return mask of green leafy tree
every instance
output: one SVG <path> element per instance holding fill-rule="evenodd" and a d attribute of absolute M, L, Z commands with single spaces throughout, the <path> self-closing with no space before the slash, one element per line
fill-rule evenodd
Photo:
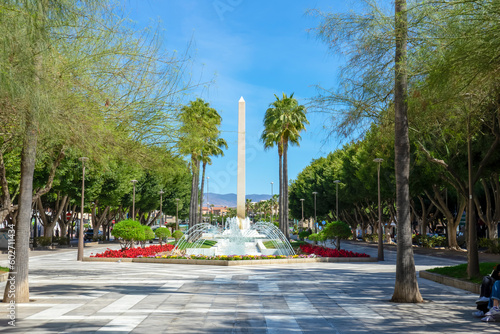
<path fill-rule="evenodd" d="M 321 243 L 323 243 L 323 247 L 325 245 L 328 238 L 327 237 L 323 232 L 324 231 L 320 231 L 319 233 L 310 234 L 307 238 L 312 241 L 316 244 Z"/>
<path fill-rule="evenodd" d="M 141 244 L 144 249 L 145 246 L 146 241 L 152 240 L 155 238 L 155 234 L 152 230 L 150 226 L 145 225 L 141 225 L 142 232 L 140 236 L 142 238 L 138 240 Z"/>
<path fill-rule="evenodd" d="M 334 221 L 326 224 L 322 232 L 328 240 L 335 240 L 336 248 L 338 250 L 340 250 L 340 239 L 348 239 L 352 236 L 352 232 L 350 227 L 347 223 L 339 221 Z"/>
<path fill-rule="evenodd" d="M 326 91 L 315 99 L 321 107 L 333 110 L 336 131 L 349 137 L 352 132 L 364 133 L 372 121 L 380 122 L 394 111 L 395 154 L 396 200 L 398 232 L 398 253 L 395 288 L 392 300 L 398 302 L 421 302 L 422 298 L 419 292 L 413 256 L 411 232 L 409 180 L 410 162 L 410 150 L 408 128 L 408 74 L 417 64 L 410 62 L 419 51 L 415 49 L 409 54 L 407 49 L 408 37 L 408 8 L 405 0 L 396 0 L 394 22 L 375 1 L 368 0 L 362 2 L 368 13 L 358 14 L 351 12 L 347 14 L 327 15 L 318 30 L 320 36 L 335 50 L 344 48 L 348 58 L 343 74 L 344 79 L 338 92 Z M 410 16 L 415 24 L 412 28 L 418 32 L 417 23 L 426 17 L 417 12 Z M 414 46 L 419 40 L 417 36 L 412 42 Z"/>
<path fill-rule="evenodd" d="M 184 235 L 181 230 L 176 230 L 172 235 L 175 239 L 176 242 L 180 240 Z"/>
<path fill-rule="evenodd" d="M 162 245 L 164 240 L 165 242 L 167 238 L 171 236 L 171 234 L 170 230 L 166 227 L 160 227 L 155 230 L 154 233 L 159 240 L 161 246 Z"/>
<path fill-rule="evenodd" d="M 17 211 L 15 226 L 16 243 L 15 266 L 11 268 L 15 275 L 15 296 L 5 290 L 3 302 L 14 301 L 20 303 L 29 301 L 28 264 L 29 235 L 31 223 L 31 209 L 33 201 L 33 178 L 37 153 L 44 130 L 53 129 L 58 121 L 57 116 L 63 113 L 64 108 L 63 95 L 67 94 L 72 97 L 76 95 L 71 93 L 69 87 L 60 76 L 55 74 L 64 67 L 56 49 L 57 43 L 54 38 L 58 30 L 74 25 L 82 11 L 74 2 L 55 3 L 46 1 L 42 2 L 26 0 L 27 1 L 10 1 L 2 3 L 2 14 L 0 20 L 0 28 L 2 35 L 0 43 L 5 46 L 0 54 L 0 66 L 2 70 L 0 81 L 0 99 L 6 108 L 2 108 L 2 113 L 7 112 L 11 120 L 6 125 L 17 125 L 8 130 L 6 135 L 2 135 L 2 145 L 6 144 L 5 139 L 17 138 L 21 148 L 20 154 L 21 162 L 18 205 L 14 208 L 8 206 L 10 213 Z M 86 8 L 87 0 L 82 7 Z M 7 185 L 2 181 L 2 187 Z M 68 97 L 65 101 L 73 100 Z M 62 99 L 57 101 L 56 96 Z"/>
<path fill-rule="evenodd" d="M 131 219 L 127 219 L 116 223 L 112 231 L 112 235 L 116 238 L 119 238 L 122 242 L 122 247 L 127 248 L 133 248 L 135 241 L 142 241 L 146 240 L 145 229 L 144 231 L 144 226 L 140 224 L 140 222 Z"/>

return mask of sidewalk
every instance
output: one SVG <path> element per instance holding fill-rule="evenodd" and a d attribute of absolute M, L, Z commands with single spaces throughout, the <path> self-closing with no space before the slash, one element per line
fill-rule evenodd
<path fill-rule="evenodd" d="M 396 304 L 389 301 L 394 289 L 396 251 L 388 246 L 385 250 L 385 261 L 376 263 L 313 263 L 309 264 L 223 267 L 113 262 L 76 262 L 76 249 L 32 252 L 30 260 L 30 295 L 33 302 L 16 305 L 17 324 L 16 328 L 6 327 L 7 307 L 0 307 L 0 325 L 10 333 L 92 333 L 96 332 L 127 333 L 434 333 L 499 333 L 500 323 L 484 323 L 472 317 L 478 295 L 419 278 L 419 288 L 426 302 L 419 304 Z M 462 259 L 438 257 L 421 254 L 417 251 L 414 256 L 418 271 L 433 267 L 464 263 Z M 361 242 L 342 242 L 342 248 L 377 256 L 377 248 Z M 85 248 L 85 256 L 110 248 L 118 247 L 116 244 Z M 7 262 L 0 257 L 0 266 Z M 0 283 L 0 289 L 4 289 L 5 283 Z"/>
<path fill-rule="evenodd" d="M 435 248 L 413 247 L 414 254 L 426 255 L 430 256 L 457 260 L 467 262 L 467 250 L 462 250 L 460 251 L 443 248 Z M 479 262 L 495 262 L 500 263 L 500 254 L 492 254 L 481 251 L 479 253 Z M 377 256 L 378 247 L 378 243 L 369 243 L 362 241 L 341 241 L 341 249 L 346 244 L 362 245 L 370 248 L 376 250 L 373 256 Z M 396 251 L 397 245 L 395 244 L 384 244 L 384 250 Z"/>

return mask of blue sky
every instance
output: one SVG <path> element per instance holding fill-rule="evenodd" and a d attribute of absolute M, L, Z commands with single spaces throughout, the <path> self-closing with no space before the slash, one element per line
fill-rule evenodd
<path fill-rule="evenodd" d="M 242 95 L 246 102 L 246 194 L 271 194 L 271 182 L 274 182 L 274 193 L 278 192 L 278 159 L 277 148 L 265 152 L 259 139 L 263 129 L 263 119 L 266 109 L 275 99 L 274 95 L 293 94 L 304 105 L 317 93 L 314 84 L 329 88 L 336 85 L 340 58 L 329 53 L 326 44 L 318 40 L 313 32 L 307 30 L 317 26 L 319 19 L 305 14 L 308 9 L 318 8 L 325 11 L 343 11 L 345 1 L 334 0 L 138 0 L 129 0 L 126 5 L 132 19 L 142 26 L 159 19 L 165 31 L 165 44 L 168 49 L 182 52 L 192 40 L 191 54 L 194 58 L 193 77 L 208 80 L 215 77 L 215 83 L 207 89 L 195 91 L 189 101 L 201 96 L 222 115 L 222 136 L 228 142 L 229 148 L 223 157 L 214 159 L 212 165 L 207 167 L 207 174 L 210 178 L 209 192 L 223 194 L 236 192 L 237 136 L 238 101 Z M 329 129 L 324 129 L 326 115 L 319 113 L 307 113 L 310 124 L 302 135 L 301 147 L 290 147 L 288 156 L 289 178 L 294 180 L 299 172 L 314 159 L 325 155 L 339 147 L 336 140 L 325 141 Z"/>

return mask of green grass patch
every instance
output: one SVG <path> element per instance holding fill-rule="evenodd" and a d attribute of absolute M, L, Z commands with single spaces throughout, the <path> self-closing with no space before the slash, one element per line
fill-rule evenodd
<path fill-rule="evenodd" d="M 299 241 L 294 241 L 290 242 L 290 243 L 292 247 L 292 248 L 296 249 L 297 248 L 301 245 L 309 244 L 308 243 L 308 242 L 297 240 Z"/>
<path fill-rule="evenodd" d="M 475 283 L 482 283 L 482 277 L 491 274 L 492 271 L 497 264 L 492 262 L 485 262 L 480 264 L 480 278 L 474 278 L 469 280 L 467 277 L 467 264 L 462 264 L 454 266 L 446 267 L 441 267 L 430 269 L 427 271 L 434 273 L 455 278 L 460 279 L 466 280 Z"/>
<path fill-rule="evenodd" d="M 216 245 L 217 243 L 217 241 L 213 240 L 205 240 L 201 246 L 200 248 L 210 248 Z M 195 243 L 185 243 L 180 249 L 192 248 L 194 244 Z M 175 245 L 177 243 L 174 241 L 168 243 Z"/>
<path fill-rule="evenodd" d="M 9 272 L 9 268 L 1 266 L 0 267 L 0 273 L 7 272 Z"/>
<path fill-rule="evenodd" d="M 274 249 L 276 248 L 273 242 L 271 241 L 267 241 L 263 242 L 263 245 L 268 249 Z"/>
<path fill-rule="evenodd" d="M 299 245 L 308 244 L 307 242 L 303 241 L 292 241 L 290 243 L 292 247 L 295 251 L 301 246 Z M 271 249 L 275 249 L 275 246 L 273 242 L 271 241 L 266 241 L 262 243 L 266 248 Z"/>

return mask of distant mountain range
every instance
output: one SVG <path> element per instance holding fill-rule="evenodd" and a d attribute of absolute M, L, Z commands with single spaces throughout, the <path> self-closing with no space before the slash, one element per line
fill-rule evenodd
<path fill-rule="evenodd" d="M 211 205 L 218 206 L 237 207 L 237 195 L 233 193 L 227 194 L 222 194 L 208 193 L 208 203 Z M 261 195 L 257 194 L 250 194 L 246 195 L 246 199 L 251 199 L 252 202 L 259 202 L 263 200 L 268 200 L 272 197 L 268 194 Z M 207 197 L 206 192 L 203 197 L 203 205 L 206 206 L 207 201 Z"/>

